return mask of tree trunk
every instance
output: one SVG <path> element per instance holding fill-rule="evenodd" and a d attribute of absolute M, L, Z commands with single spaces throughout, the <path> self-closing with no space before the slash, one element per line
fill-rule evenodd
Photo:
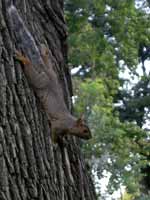
<path fill-rule="evenodd" d="M 53 144 L 51 140 L 51 133 L 47 117 L 38 99 L 29 84 L 19 63 L 14 58 L 14 50 L 19 48 L 17 42 L 11 34 L 7 12 L 6 0 L 0 0 L 0 200 L 25 200 L 29 199 L 50 200 L 92 200 L 96 199 L 93 185 L 90 177 L 88 174 L 82 154 L 76 138 L 70 136 L 61 144 Z M 67 45 L 66 41 L 67 35 L 67 31 L 63 11 L 63 0 L 16 0 L 15 5 L 19 12 L 21 17 L 38 45 L 42 43 L 46 43 L 52 53 L 55 69 L 61 82 L 67 106 L 71 111 L 71 78 L 66 64 L 67 60 Z"/>

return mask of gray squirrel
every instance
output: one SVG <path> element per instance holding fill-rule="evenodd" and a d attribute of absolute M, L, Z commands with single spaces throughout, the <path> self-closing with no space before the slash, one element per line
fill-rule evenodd
<path fill-rule="evenodd" d="M 65 103 L 63 92 L 56 73 L 53 68 L 51 60 L 49 57 L 49 49 L 45 45 L 41 45 L 41 49 L 39 50 L 32 35 L 30 33 L 20 16 L 15 6 L 11 5 L 7 8 L 11 26 L 12 32 L 14 36 L 19 44 L 23 53 L 23 54 L 18 51 L 15 52 L 15 56 L 18 61 L 23 64 L 23 70 L 28 80 L 39 99 L 44 109 L 48 116 L 51 125 L 52 135 L 53 142 L 57 142 L 58 138 L 67 135 L 71 135 L 79 137 L 85 139 L 91 139 L 91 133 L 83 118 L 76 119 L 69 111 Z"/>

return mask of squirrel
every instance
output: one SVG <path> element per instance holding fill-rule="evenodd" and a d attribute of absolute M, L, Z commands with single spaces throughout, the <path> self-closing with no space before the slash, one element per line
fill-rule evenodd
<path fill-rule="evenodd" d="M 27 79 L 35 92 L 48 116 L 48 120 L 50 121 L 52 132 L 52 141 L 57 142 L 59 137 L 63 137 L 65 135 L 71 135 L 76 136 L 80 138 L 87 139 L 91 139 L 91 133 L 89 128 L 86 124 L 83 118 L 78 119 L 71 114 L 66 106 L 63 94 L 63 91 L 59 82 L 56 72 L 54 71 L 52 62 L 49 56 L 49 49 L 43 44 L 39 50 L 32 35 L 30 33 L 19 14 L 16 7 L 13 5 L 9 5 L 8 11 L 12 32 L 16 38 L 17 42 L 23 53 L 16 51 L 15 53 L 15 57 L 23 66 L 23 70 Z"/>

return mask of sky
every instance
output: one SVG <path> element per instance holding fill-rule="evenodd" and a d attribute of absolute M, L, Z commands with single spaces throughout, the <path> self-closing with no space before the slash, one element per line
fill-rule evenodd
<path fill-rule="evenodd" d="M 125 187 L 121 186 L 119 190 L 115 191 L 112 195 L 109 195 L 107 191 L 107 187 L 109 180 L 109 178 L 111 174 L 109 172 L 105 171 L 104 171 L 103 175 L 105 176 L 100 180 L 97 180 L 99 183 L 99 185 L 101 189 L 101 194 L 105 196 L 105 200 L 113 200 L 111 199 L 115 200 L 113 199 L 118 200 L 120 197 L 122 192 L 122 194 L 123 194 L 125 190 Z M 96 175 L 95 178 L 96 179 Z"/>

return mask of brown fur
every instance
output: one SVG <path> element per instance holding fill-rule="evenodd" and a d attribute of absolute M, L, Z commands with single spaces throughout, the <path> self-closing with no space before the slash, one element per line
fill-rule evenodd
<path fill-rule="evenodd" d="M 16 52 L 16 57 L 24 66 L 24 72 L 29 82 L 32 86 L 36 94 L 39 98 L 41 103 L 43 106 L 45 111 L 48 115 L 49 120 L 51 124 L 53 136 L 53 140 L 57 141 L 58 136 L 68 135 L 72 135 L 77 136 L 84 139 L 88 139 L 92 137 L 89 129 L 82 118 L 77 120 L 74 116 L 72 116 L 66 106 L 61 85 L 58 80 L 57 74 L 54 72 L 53 65 L 50 58 L 49 49 L 42 45 L 41 52 L 36 44 L 34 39 L 29 31 L 25 25 L 16 8 L 14 5 L 9 5 L 8 10 L 11 26 L 12 32 L 17 42 L 23 53 Z"/>
<path fill-rule="evenodd" d="M 57 76 L 52 67 L 52 63 L 50 62 L 48 49 L 43 46 L 42 45 L 41 54 L 41 58 L 43 62 L 43 65 L 41 65 L 40 73 L 36 71 L 34 66 L 28 58 L 23 55 L 19 52 L 16 52 L 16 57 L 24 66 L 24 71 L 31 84 L 34 88 L 34 89 L 42 104 L 48 116 L 51 123 L 53 136 L 52 137 L 54 142 L 57 142 L 57 138 L 60 136 L 69 135 L 73 135 L 84 139 L 88 139 L 91 138 L 91 133 L 88 127 L 82 118 L 78 119 L 77 119 L 73 116 L 72 116 L 68 110 L 63 97 L 63 92 L 61 88 L 61 85 L 59 84 Z"/>

